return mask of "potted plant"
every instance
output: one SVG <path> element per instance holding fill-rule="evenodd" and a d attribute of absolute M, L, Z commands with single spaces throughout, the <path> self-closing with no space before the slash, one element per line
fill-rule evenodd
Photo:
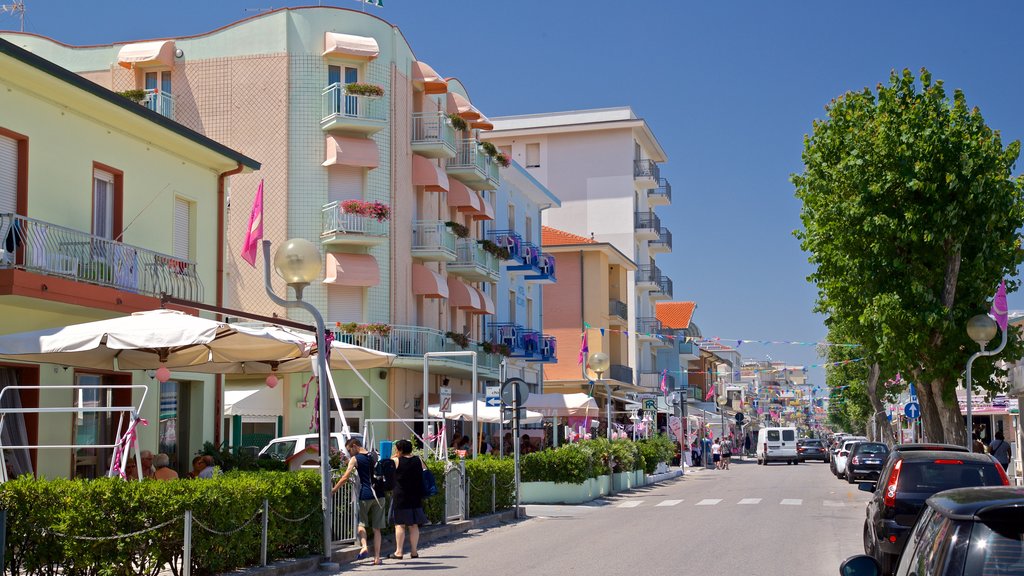
<path fill-rule="evenodd" d="M 137 103 L 141 103 L 145 99 L 147 95 L 146 91 L 142 89 L 133 89 L 119 92 L 117 93 L 124 97 Z"/>
<path fill-rule="evenodd" d="M 478 242 L 483 248 L 487 252 L 495 256 L 500 260 L 506 260 L 510 258 L 510 252 L 507 248 L 499 246 L 491 240 L 486 239 L 478 241 Z"/>
<path fill-rule="evenodd" d="M 346 200 L 341 203 L 341 207 L 344 213 L 354 214 L 373 218 L 380 222 L 389 220 L 391 216 L 391 210 L 388 205 L 380 202 L 371 202 L 359 200 Z"/>
<path fill-rule="evenodd" d="M 496 163 L 500 166 L 504 168 L 508 168 L 511 162 L 511 161 L 504 153 L 498 152 L 493 158 Z"/>
<path fill-rule="evenodd" d="M 484 151 L 487 155 L 493 158 L 499 153 L 496 147 L 493 143 L 486 141 L 480 142 L 480 146 Z"/>
<path fill-rule="evenodd" d="M 468 237 L 470 232 L 468 227 L 464 225 L 454 221 L 448 221 L 444 224 L 450 228 L 455 235 L 459 238 L 463 239 Z"/>
<path fill-rule="evenodd" d="M 384 89 L 382 86 L 374 84 L 361 82 L 353 82 L 345 85 L 345 91 L 347 95 L 362 96 L 376 98 L 383 97 L 385 93 Z"/>
<path fill-rule="evenodd" d="M 465 350 L 469 344 L 469 339 L 467 335 L 460 333 L 449 331 L 444 335 Z"/>
<path fill-rule="evenodd" d="M 391 325 L 384 323 L 373 323 L 364 325 L 365 331 L 372 333 L 385 337 L 389 336 L 391 331 Z"/>
<path fill-rule="evenodd" d="M 449 121 L 455 130 L 460 131 L 464 131 L 468 129 L 468 125 L 466 121 L 460 116 L 451 112 L 448 116 Z"/>

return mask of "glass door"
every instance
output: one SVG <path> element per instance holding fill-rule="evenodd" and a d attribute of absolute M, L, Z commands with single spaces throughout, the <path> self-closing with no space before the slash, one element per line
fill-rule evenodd
<path fill-rule="evenodd" d="M 110 413 L 83 411 L 73 415 L 73 444 L 80 445 L 110 444 Z M 74 462 L 74 478 L 97 478 L 106 474 L 111 456 L 110 448 L 92 448 L 87 446 L 76 448 Z M 111 406 L 110 390 L 87 387 L 103 384 L 102 376 L 93 374 L 75 374 L 75 385 L 84 387 L 75 390 L 75 408 L 97 408 Z"/>
<path fill-rule="evenodd" d="M 346 95 L 345 102 L 345 116 L 357 117 L 359 103 L 357 97 Z M 353 67 L 345 67 L 344 72 L 344 81 L 346 85 L 352 83 L 359 82 L 358 69 Z"/>

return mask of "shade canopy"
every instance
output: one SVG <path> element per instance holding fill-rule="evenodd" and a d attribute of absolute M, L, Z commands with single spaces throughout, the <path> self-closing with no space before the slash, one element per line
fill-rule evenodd
<path fill-rule="evenodd" d="M 330 32 L 326 32 L 325 39 L 325 49 L 322 56 L 337 56 L 365 60 L 373 59 L 379 56 L 379 47 L 375 38 L 362 36 Z"/>
<path fill-rule="evenodd" d="M 336 253 L 328 253 L 326 257 L 326 271 L 323 283 L 345 286 L 370 287 L 378 285 L 380 281 L 379 265 L 373 256 L 366 254 Z"/>
<path fill-rule="evenodd" d="M 239 388 L 231 387 L 224 390 L 224 416 L 278 417 L 283 415 L 281 391 L 277 389 L 272 389 L 264 385 Z"/>
<path fill-rule="evenodd" d="M 421 264 L 413 264 L 412 268 L 413 294 L 431 298 L 449 298 L 449 289 L 445 277 Z"/>
<path fill-rule="evenodd" d="M 495 214 L 494 209 L 488 201 L 484 198 L 482 194 L 478 194 L 480 201 L 480 209 L 471 216 L 475 220 L 495 220 Z"/>
<path fill-rule="evenodd" d="M 127 44 L 120 49 L 118 55 L 118 64 L 123 67 L 130 68 L 137 66 L 159 65 L 171 67 L 174 63 L 175 51 L 175 42 L 170 40 L 155 41 Z"/>
<path fill-rule="evenodd" d="M 439 94 L 446 93 L 448 89 L 447 81 L 437 73 L 434 69 L 424 62 L 417 61 L 412 64 L 412 82 L 415 87 L 427 94 Z"/>
<path fill-rule="evenodd" d="M 479 118 L 475 120 L 470 121 L 469 124 L 470 128 L 484 130 L 489 131 L 494 129 L 493 123 L 485 116 L 481 113 Z"/>
<path fill-rule="evenodd" d="M 448 92 L 446 102 L 447 112 L 457 115 L 468 121 L 473 121 L 481 119 L 482 115 L 470 102 L 467 98 L 457 93 Z"/>
<path fill-rule="evenodd" d="M 443 418 L 447 420 L 464 421 L 473 421 L 473 401 L 452 402 L 451 410 L 445 413 L 441 412 L 438 405 L 429 405 L 428 410 L 428 416 L 434 418 Z M 483 401 L 478 400 L 476 404 L 477 408 L 477 421 L 484 423 L 508 423 L 509 419 L 502 419 L 501 408 L 489 406 Z M 524 423 L 539 423 L 543 418 L 542 414 L 526 409 L 524 417 L 519 422 Z"/>
<path fill-rule="evenodd" d="M 371 139 L 336 136 L 327 136 L 326 141 L 325 161 L 321 164 L 325 166 L 342 165 L 360 167 L 372 169 L 377 167 L 379 163 L 379 152 L 376 142 Z"/>
<path fill-rule="evenodd" d="M 481 308 L 475 311 L 475 313 L 491 315 L 496 314 L 495 306 L 491 298 L 481 290 L 476 288 L 472 288 L 479 294 L 481 304 Z"/>
<path fill-rule="evenodd" d="M 447 283 L 449 294 L 449 305 L 453 307 L 478 311 L 483 309 L 479 291 L 472 287 L 451 276 L 447 277 Z"/>
<path fill-rule="evenodd" d="M 311 333 L 301 332 L 297 334 L 302 338 L 308 354 L 301 357 L 276 361 L 255 361 L 220 363 L 207 363 L 183 369 L 183 371 L 214 374 L 257 374 L 316 373 L 315 336 Z M 367 369 L 390 366 L 396 355 L 337 341 L 331 344 L 331 353 L 328 363 L 329 370 Z"/>
<path fill-rule="evenodd" d="M 413 167 L 412 182 L 414 186 L 424 186 L 426 191 L 437 192 L 447 192 L 450 187 L 449 180 L 445 171 L 438 166 L 435 162 L 425 157 L 413 154 Z"/>
<path fill-rule="evenodd" d="M 562 417 L 577 416 L 597 417 L 600 411 L 596 401 L 585 393 L 563 394 L 531 394 L 524 403 L 524 407 L 548 417 L 558 416 Z"/>
<path fill-rule="evenodd" d="M 482 202 L 478 194 L 456 180 L 450 180 L 447 198 L 447 202 L 449 207 L 457 208 L 460 212 L 480 212 Z"/>

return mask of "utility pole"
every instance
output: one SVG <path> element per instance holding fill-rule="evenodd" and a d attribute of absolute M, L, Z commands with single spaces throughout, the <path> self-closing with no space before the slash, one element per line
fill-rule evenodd
<path fill-rule="evenodd" d="M 20 32 L 24 32 L 25 15 L 26 11 L 24 0 L 12 0 L 11 4 L 4 4 L 0 5 L 0 13 L 10 13 L 13 15 L 17 15 L 20 21 Z"/>

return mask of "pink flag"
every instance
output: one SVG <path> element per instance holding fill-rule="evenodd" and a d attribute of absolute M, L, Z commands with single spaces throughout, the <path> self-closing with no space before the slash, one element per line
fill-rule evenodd
<path fill-rule="evenodd" d="M 713 382 L 705 398 L 706 402 L 711 400 L 715 393 L 715 385 Z"/>
<path fill-rule="evenodd" d="M 587 331 L 588 330 L 584 329 L 581 339 L 581 346 L 578 358 L 578 365 L 582 366 L 586 360 L 587 356 L 589 352 Z"/>
<path fill-rule="evenodd" d="M 1005 279 L 1000 284 L 994 297 L 990 313 L 995 319 L 1000 328 L 1005 332 L 1007 330 L 1008 316 L 1008 309 L 1005 284 Z"/>
<path fill-rule="evenodd" d="M 660 389 L 663 394 L 666 395 L 668 394 L 666 383 L 667 373 L 667 369 L 662 372 L 660 383 Z"/>
<path fill-rule="evenodd" d="M 263 237 L 263 187 L 265 182 L 261 179 L 254 201 L 250 216 L 246 235 L 241 255 L 244 260 L 254 267 L 258 249 L 259 242 Z"/>

